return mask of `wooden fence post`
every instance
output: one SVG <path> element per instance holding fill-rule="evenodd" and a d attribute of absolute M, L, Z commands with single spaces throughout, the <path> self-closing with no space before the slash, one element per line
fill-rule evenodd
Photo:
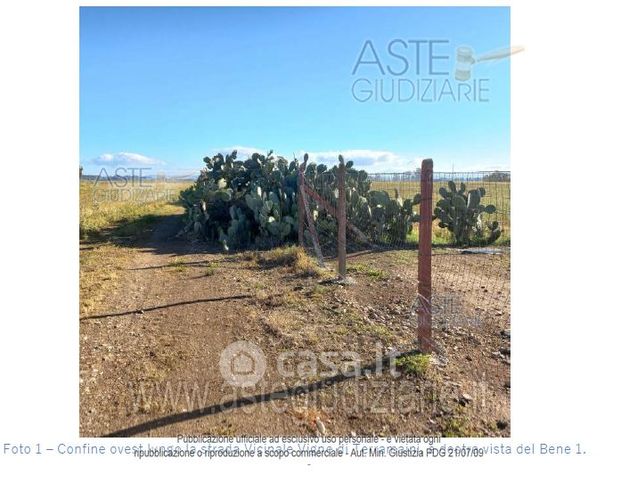
<path fill-rule="evenodd" d="M 430 158 L 422 161 L 421 172 L 421 198 L 419 232 L 418 263 L 418 339 L 420 350 L 425 353 L 430 353 L 432 349 L 432 278 L 432 207 L 433 185 L 433 162 Z"/>
<path fill-rule="evenodd" d="M 323 260 L 323 255 L 321 252 L 321 246 L 319 243 L 319 235 L 317 235 L 317 231 L 315 228 L 315 223 L 313 220 L 313 215 L 308 204 L 308 200 L 306 197 L 306 193 L 307 187 L 303 180 L 302 183 L 302 189 L 300 192 L 300 200 L 302 204 L 306 218 L 306 223 L 308 223 L 308 230 L 310 233 L 313 244 L 313 248 L 315 249 L 315 255 L 317 255 L 317 262 L 321 268 L 325 268 L 325 264 Z M 302 174 L 302 180 L 304 179 L 304 174 Z M 304 226 L 304 222 L 302 222 L 302 226 Z"/>
<path fill-rule="evenodd" d="M 341 156 L 338 171 L 338 202 L 337 206 L 338 242 L 338 273 L 341 280 L 346 280 L 346 221 L 346 202 L 345 181 L 346 169 L 344 160 Z"/>
<path fill-rule="evenodd" d="M 304 184 L 304 177 L 301 166 L 298 170 L 298 183 L 297 201 L 298 223 L 298 243 L 300 247 L 304 247 L 304 226 L 305 212 L 303 200 Z"/>

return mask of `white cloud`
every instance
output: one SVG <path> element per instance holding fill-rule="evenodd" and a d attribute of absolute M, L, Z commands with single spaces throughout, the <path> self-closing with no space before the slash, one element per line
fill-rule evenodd
<path fill-rule="evenodd" d="M 309 152 L 309 160 L 329 165 L 337 164 L 339 153 L 347 160 L 353 160 L 354 166 L 369 172 L 397 172 L 415 170 L 417 158 L 403 155 L 390 151 L 355 149 L 354 150 Z M 298 158 L 302 157 L 304 152 L 297 153 Z"/>
<path fill-rule="evenodd" d="M 411 157 L 406 157 L 390 151 L 356 149 L 351 150 L 335 151 L 308 152 L 310 161 L 318 163 L 322 163 L 330 166 L 338 163 L 338 155 L 342 154 L 346 160 L 350 160 L 354 161 L 354 165 L 369 172 L 391 172 L 406 171 L 415 169 L 417 158 Z M 209 151 L 208 155 L 212 156 L 218 153 L 226 154 L 236 150 L 238 159 L 245 160 L 254 153 L 266 154 L 270 149 L 244 146 L 229 146 L 227 147 L 215 148 Z M 290 160 L 294 156 L 301 161 L 306 151 L 297 151 L 290 153 L 285 153 L 275 152 L 276 155 L 280 155 Z"/>
<path fill-rule="evenodd" d="M 245 160 L 255 153 L 266 154 L 269 152 L 269 149 L 260 148 L 243 146 L 228 146 L 230 147 L 213 148 L 208 152 L 208 156 L 213 156 L 219 153 L 225 155 L 230 153 L 235 150 L 237 151 L 237 160 Z"/>
<path fill-rule="evenodd" d="M 446 156 L 435 158 L 431 156 L 418 156 L 410 154 L 404 154 L 386 150 L 350 149 L 339 151 L 309 151 L 309 160 L 316 163 L 320 163 L 332 166 L 338 162 L 338 155 L 342 154 L 346 161 L 352 160 L 355 167 L 365 170 L 370 173 L 394 173 L 412 171 L 420 167 L 422 160 L 426 157 L 432 157 L 434 161 L 434 170 L 438 172 L 464 171 L 478 171 L 509 170 L 509 164 L 506 160 L 492 157 L 478 157 L 476 161 L 460 156 L 450 156 L 447 161 Z M 209 155 L 220 153 L 227 154 L 237 149 L 238 159 L 245 160 L 255 152 L 266 154 L 270 149 L 242 146 L 230 146 L 221 148 L 216 148 L 210 151 Z M 306 151 L 299 150 L 292 153 L 276 153 L 290 160 L 294 154 L 297 159 L 302 160 Z"/>
<path fill-rule="evenodd" d="M 93 158 L 90 162 L 95 165 L 102 166 L 161 166 L 167 163 L 160 160 L 136 153 L 122 152 L 116 153 L 105 153 Z"/>

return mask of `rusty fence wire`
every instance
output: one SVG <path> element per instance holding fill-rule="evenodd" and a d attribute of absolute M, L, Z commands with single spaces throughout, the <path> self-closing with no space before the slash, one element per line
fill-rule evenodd
<path fill-rule="evenodd" d="M 510 172 L 434 172 L 434 204 L 432 273 L 433 295 L 432 307 L 434 326 L 443 330 L 470 330 L 483 328 L 486 324 L 509 327 L 510 293 L 510 247 L 511 233 L 510 210 L 511 206 L 510 185 Z"/>
<path fill-rule="evenodd" d="M 465 327 L 480 327 L 487 322 L 500 318 L 503 325 L 509 325 L 510 279 L 511 202 L 510 187 L 511 174 L 507 171 L 473 172 L 433 172 L 432 203 L 433 217 L 431 229 L 432 253 L 432 316 L 434 330 L 461 330 Z M 419 171 L 399 173 L 378 173 L 370 174 L 348 170 L 345 176 L 347 231 L 346 251 L 349 259 L 359 253 L 401 250 L 414 254 L 418 248 L 421 182 Z M 338 252 L 337 234 L 338 172 L 334 169 L 322 173 L 306 172 L 305 181 L 317 196 L 307 196 L 321 252 L 326 259 L 335 258 Z M 305 222 L 304 245 L 312 250 L 312 234 L 309 226 Z M 404 263 L 415 265 L 416 257 L 404 258 Z M 414 300 L 413 313 L 418 309 Z"/>

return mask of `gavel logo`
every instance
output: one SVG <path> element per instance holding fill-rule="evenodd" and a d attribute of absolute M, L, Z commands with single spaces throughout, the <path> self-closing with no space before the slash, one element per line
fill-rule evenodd
<path fill-rule="evenodd" d="M 519 46 L 505 48 L 488 52 L 477 57 L 475 57 L 474 51 L 471 47 L 462 45 L 456 49 L 455 78 L 457 81 L 464 82 L 470 79 L 473 66 L 480 63 L 500 60 L 520 52 L 524 50 L 524 48 Z"/>

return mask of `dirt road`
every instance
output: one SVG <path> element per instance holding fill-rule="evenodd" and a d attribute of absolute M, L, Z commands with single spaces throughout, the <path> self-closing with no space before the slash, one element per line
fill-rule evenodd
<path fill-rule="evenodd" d="M 415 253 L 389 253 L 364 255 L 351 260 L 353 285 L 330 284 L 323 278 L 301 275 L 287 266 L 263 267 L 252 253 L 226 254 L 173 237 L 179 228 L 179 218 L 172 215 L 157 225 L 150 240 L 140 246 L 124 247 L 130 255 L 123 267 L 115 270 L 118 282 L 114 290 L 106 294 L 96 312 L 82 315 L 80 322 L 80 435 L 174 436 L 180 434 L 248 435 L 253 434 L 378 434 L 509 435 L 509 390 L 508 307 L 503 303 L 483 314 L 481 327 L 446 327 L 436 333 L 445 352 L 441 360 L 435 359 L 425 374 L 390 374 L 386 366 L 380 373 L 360 374 L 350 370 L 352 377 L 333 376 L 350 368 L 355 357 L 373 363 L 389 350 L 406 351 L 415 347 L 416 332 L 412 324 L 411 307 L 415 286 Z M 240 340 L 250 352 L 250 366 L 239 366 L 242 379 L 264 361 L 260 379 L 243 385 L 223 372 L 238 360 L 223 359 L 223 350 Z"/>

